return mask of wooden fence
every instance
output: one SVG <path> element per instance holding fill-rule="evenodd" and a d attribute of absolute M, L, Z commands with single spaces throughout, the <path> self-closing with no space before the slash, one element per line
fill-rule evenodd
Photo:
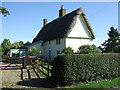
<path fill-rule="evenodd" d="M 42 73 L 44 76 L 51 77 L 51 73 L 52 65 L 50 65 L 50 62 L 44 59 L 36 57 L 28 56 L 30 57 L 20 57 L 22 58 L 18 57 L 2 57 L 2 59 L 4 59 L 7 64 L 8 62 L 7 66 L 2 65 L 1 67 L 0 65 L 0 68 L 5 69 L 9 68 L 7 67 L 16 67 L 20 69 L 26 69 L 28 65 L 29 66 L 33 66 L 31 67 L 35 69 L 33 70 L 35 70 L 39 73 Z M 14 66 L 13 65 L 14 63 Z"/>
<path fill-rule="evenodd" d="M 7 67 L 12 67 L 8 69 L 14 69 L 17 68 L 15 69 L 19 68 L 17 69 L 22 68 L 23 60 L 25 58 L 13 57 L 2 57 L 2 61 L 1 59 L 2 63 L 0 66 L 1 69 L 7 69 L 9 68 Z"/>
<path fill-rule="evenodd" d="M 28 61 L 30 61 L 30 65 L 36 70 L 37 70 L 38 73 L 42 73 L 43 75 L 47 77 L 51 77 L 51 73 L 52 65 L 51 67 L 50 62 L 44 59 L 39 58 L 35 58 L 30 60 Z"/>

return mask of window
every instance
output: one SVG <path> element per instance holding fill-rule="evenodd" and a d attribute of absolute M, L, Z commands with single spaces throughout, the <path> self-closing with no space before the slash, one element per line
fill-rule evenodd
<path fill-rule="evenodd" d="M 49 44 L 51 44 L 51 41 L 49 39 Z"/>
<path fill-rule="evenodd" d="M 41 46 L 43 46 L 43 43 L 41 43 Z"/>
<path fill-rule="evenodd" d="M 57 50 L 57 55 L 61 53 L 59 52 L 61 51 Z"/>
<path fill-rule="evenodd" d="M 60 38 L 59 38 L 57 39 L 56 40 L 56 44 L 60 44 Z"/>

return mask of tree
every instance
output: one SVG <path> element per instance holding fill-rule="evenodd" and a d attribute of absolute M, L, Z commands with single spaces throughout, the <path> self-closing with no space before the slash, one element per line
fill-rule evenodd
<path fill-rule="evenodd" d="M 30 56 L 40 56 L 40 52 L 37 48 L 33 48 L 29 50 L 28 53 Z"/>
<path fill-rule="evenodd" d="M 6 10 L 6 8 L 0 6 L 0 13 L 1 13 L 5 16 L 10 15 L 9 11 Z"/>
<path fill-rule="evenodd" d="M 62 51 L 62 53 L 67 54 L 73 54 L 74 52 L 74 50 L 70 47 L 65 47 Z"/>
<path fill-rule="evenodd" d="M 5 38 L 2 43 L 2 47 L 5 51 L 5 55 L 6 55 L 8 51 L 9 51 L 11 47 L 11 43 L 10 40 Z"/>
<path fill-rule="evenodd" d="M 19 42 L 15 42 L 11 44 L 11 49 L 17 49 L 21 47 L 21 43 Z"/>
<path fill-rule="evenodd" d="M 0 56 L 4 55 L 5 50 L 4 49 L 3 47 L 0 47 Z"/>
<path fill-rule="evenodd" d="M 94 45 L 83 45 L 78 48 L 78 53 L 83 54 L 98 53 L 99 53 L 99 52 L 98 48 Z"/>
<path fill-rule="evenodd" d="M 118 29 L 114 29 L 114 27 L 111 27 L 109 32 L 108 35 L 109 36 L 108 40 L 105 40 L 105 42 L 103 42 L 102 46 L 104 46 L 103 51 L 103 52 L 108 53 L 108 52 L 115 53 L 120 53 L 120 33 L 116 30 Z"/>
<path fill-rule="evenodd" d="M 22 41 L 19 42 L 19 43 L 21 47 L 24 46 L 24 42 Z"/>
<path fill-rule="evenodd" d="M 23 45 L 27 45 L 31 43 L 28 41 Z"/>

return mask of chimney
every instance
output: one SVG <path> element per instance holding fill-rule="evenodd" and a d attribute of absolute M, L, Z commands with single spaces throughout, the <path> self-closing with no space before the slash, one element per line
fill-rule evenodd
<path fill-rule="evenodd" d="M 62 5 L 60 10 L 59 11 L 59 17 L 66 15 L 66 8 L 65 10 L 63 5 Z"/>
<path fill-rule="evenodd" d="M 47 19 L 43 19 L 43 25 L 44 27 L 47 23 Z"/>

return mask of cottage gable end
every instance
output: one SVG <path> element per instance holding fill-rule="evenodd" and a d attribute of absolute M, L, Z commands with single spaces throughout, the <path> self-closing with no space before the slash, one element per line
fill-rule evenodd
<path fill-rule="evenodd" d="M 83 39 L 81 38 L 86 39 L 84 38 L 88 39 L 92 39 L 91 35 L 87 26 L 82 16 L 83 15 L 79 15 L 77 18 L 75 25 L 72 30 L 68 36 L 69 37 L 74 38 L 78 38 Z"/>

